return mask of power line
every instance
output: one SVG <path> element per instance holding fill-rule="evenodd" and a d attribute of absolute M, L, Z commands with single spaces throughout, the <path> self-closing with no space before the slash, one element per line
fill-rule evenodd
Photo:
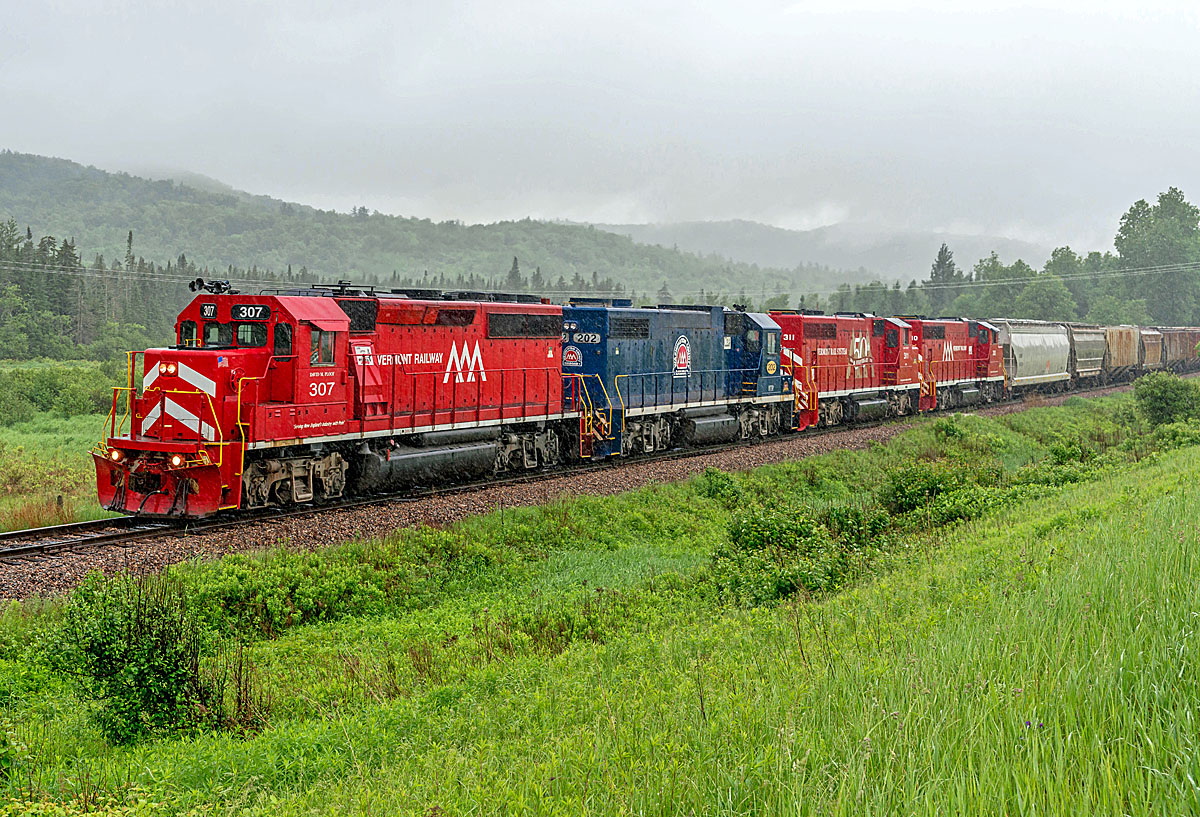
<path fill-rule="evenodd" d="M 1039 272 L 1026 276 L 952 282 L 921 281 L 918 285 L 920 289 L 930 291 L 975 289 L 979 288 L 1028 284 L 1051 276 L 1061 281 L 1090 281 L 1175 273 L 1200 271 L 1200 261 L 1111 270 L 1081 271 L 1075 273 L 1059 274 Z M 17 273 L 31 273 L 61 275 L 97 279 L 185 283 L 195 280 L 194 276 L 156 270 L 149 271 L 75 266 L 49 266 L 36 262 L 0 260 L 0 270 Z M 564 297 L 630 293 L 639 288 L 626 283 L 623 290 L 601 290 L 587 289 L 555 290 L 548 287 L 545 294 Z M 240 285 L 275 285 L 292 282 L 300 284 L 309 282 L 291 281 L 279 277 L 263 278 L 229 277 L 219 279 Z M 854 292 L 847 283 L 839 289 L 810 289 L 798 287 L 806 295 L 840 295 Z M 673 289 L 667 282 L 673 296 L 709 294 L 720 294 L 716 290 L 705 288 Z M 893 292 L 895 286 L 882 281 L 873 281 L 865 284 L 856 284 L 860 292 L 865 289 Z M 504 275 L 498 272 L 490 285 L 495 286 Z M 648 282 L 644 288 L 647 295 L 656 289 Z M 421 283 L 412 277 L 414 284 Z"/>

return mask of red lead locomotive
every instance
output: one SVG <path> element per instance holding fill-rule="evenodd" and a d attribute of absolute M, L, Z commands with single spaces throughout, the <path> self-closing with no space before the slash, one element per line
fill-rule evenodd
<path fill-rule="evenodd" d="M 116 391 L 108 439 L 94 452 L 101 505 L 112 510 L 150 515 L 198 517 L 229 509 L 281 505 L 397 487 L 452 473 L 457 479 L 481 476 L 505 465 L 531 467 L 560 459 L 559 438 L 547 425 L 577 412 L 565 410 L 561 364 L 562 308 L 533 299 L 523 302 L 422 300 L 419 295 L 383 297 L 343 287 L 245 296 L 228 290 L 228 285 L 198 283 L 214 297 L 198 296 L 177 318 L 178 345 L 130 354 L 128 383 Z"/>

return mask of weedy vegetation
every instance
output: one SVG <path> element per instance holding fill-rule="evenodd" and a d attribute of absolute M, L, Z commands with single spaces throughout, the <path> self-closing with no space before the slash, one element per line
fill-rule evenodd
<path fill-rule="evenodd" d="M 96 505 L 95 474 L 89 451 L 103 435 L 112 397 L 112 387 L 123 373 L 114 363 L 34 361 L 17 363 L 0 361 L 0 532 L 110 516 Z"/>
<path fill-rule="evenodd" d="M 579 497 L 305 554 L 281 549 L 174 567 L 161 576 L 90 580 L 66 598 L 10 604 L 0 617 L 0 783 L 11 801 L 4 814 L 214 814 L 743 813 L 784 814 L 945 813 L 1148 814 L 1200 812 L 1200 742 L 1196 739 L 1198 562 L 1200 438 L 1190 419 L 1154 413 L 1141 394 L 1043 407 L 995 419 L 960 415 L 922 422 L 888 443 L 735 474 L 711 470 L 694 479 L 605 498 Z"/>

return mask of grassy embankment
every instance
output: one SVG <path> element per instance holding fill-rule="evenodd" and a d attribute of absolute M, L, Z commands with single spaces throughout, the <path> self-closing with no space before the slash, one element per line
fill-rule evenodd
<path fill-rule="evenodd" d="M 66 810 L 122 804 L 133 813 L 174 813 L 196 808 L 244 814 L 397 813 L 891 813 L 1154 814 L 1200 812 L 1196 707 L 1200 448 L 1148 453 L 1153 441 L 1131 425 L 1127 397 L 1037 409 L 995 420 L 972 417 L 925 422 L 884 446 L 598 499 L 583 498 L 305 555 L 282 552 L 181 567 L 173 580 L 207 641 L 203 666 L 229 668 L 237 640 L 256 669 L 231 713 L 224 729 L 161 730 L 122 746 L 106 738 L 100 709 L 61 668 L 72 644 L 101 642 L 105 595 L 12 607 L 0 620 L 0 706 L 7 735 L 0 762 L 14 814 L 52 800 Z"/>
<path fill-rule="evenodd" d="M 0 531 L 110 516 L 95 501 L 95 472 L 88 452 L 101 437 L 111 402 L 111 389 L 116 376 L 112 365 L 89 362 L 22 362 L 0 361 Z"/>

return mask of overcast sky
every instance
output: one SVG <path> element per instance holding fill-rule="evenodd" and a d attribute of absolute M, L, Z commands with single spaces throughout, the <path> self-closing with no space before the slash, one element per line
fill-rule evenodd
<path fill-rule="evenodd" d="M 475 3 L 360 0 L 214 3 L 7 1 L 0 59 L 0 147 L 67 158 L 112 170 L 187 169 L 254 192 L 345 211 L 358 203 L 387 213 L 473 222 L 525 217 L 624 222 L 746 218 L 798 229 L 850 220 L 888 227 L 984 232 L 1086 247 L 1106 245 L 1127 205 L 1175 184 L 1200 201 L 1200 18 L 1190 3 L 819 0 L 652 3 L 621 0 Z"/>

